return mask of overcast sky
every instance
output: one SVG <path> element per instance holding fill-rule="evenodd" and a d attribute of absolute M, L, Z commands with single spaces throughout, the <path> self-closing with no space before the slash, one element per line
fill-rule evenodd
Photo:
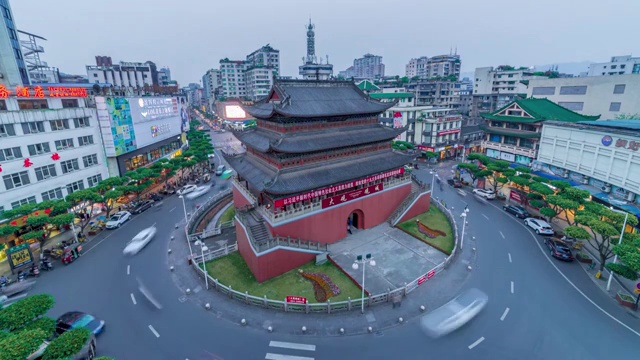
<path fill-rule="evenodd" d="M 452 1 L 406 0 L 383 1 L 369 0 L 248 0 L 232 1 L 210 0 L 56 0 L 10 0 L 16 23 L 19 29 L 46 37 L 44 60 L 64 72 L 86 75 L 84 65 L 95 64 L 95 55 L 109 55 L 115 61 L 154 61 L 159 67 L 170 66 L 173 78 L 183 86 L 190 82 L 199 82 L 206 69 L 218 68 L 220 58 L 243 59 L 249 53 L 266 44 L 280 50 L 282 74 L 296 76 L 306 49 L 306 26 L 310 16 L 316 27 L 316 53 L 323 56 L 328 55 L 336 73 L 350 66 L 354 58 L 370 53 L 383 56 L 387 75 L 404 74 L 405 64 L 413 57 L 447 54 L 455 46 L 462 58 L 462 72 L 473 71 L 476 67 L 501 65 L 526 66 L 589 60 L 606 61 L 612 55 L 640 54 L 638 38 L 638 15 L 640 11 L 640 0 L 531 0 L 526 2 L 511 0 L 462 0 Z"/>

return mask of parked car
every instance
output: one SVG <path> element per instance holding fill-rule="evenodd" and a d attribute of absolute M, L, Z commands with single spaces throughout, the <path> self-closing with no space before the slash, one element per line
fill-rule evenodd
<path fill-rule="evenodd" d="M 460 188 L 462 187 L 462 183 L 459 180 L 452 178 L 448 179 L 447 178 L 447 183 L 451 186 L 455 188 Z"/>
<path fill-rule="evenodd" d="M 572 262 L 574 258 L 569 247 L 562 240 L 555 238 L 546 238 L 545 243 L 550 251 L 551 256 L 561 260 Z"/>
<path fill-rule="evenodd" d="M 155 235 L 157 231 L 156 226 L 151 226 L 151 227 L 144 229 L 137 234 L 132 240 L 128 242 L 123 252 L 124 255 L 129 255 L 129 256 L 137 254 L 140 251 L 152 240 Z"/>
<path fill-rule="evenodd" d="M 217 176 L 221 176 L 224 172 L 226 170 L 226 166 L 223 164 L 217 167 L 215 174 Z"/>
<path fill-rule="evenodd" d="M 90 331 L 94 335 L 99 335 L 104 330 L 105 322 L 87 313 L 77 311 L 73 311 L 62 314 L 56 321 L 56 334 L 60 335 L 65 332 L 77 328 L 85 328 Z"/>
<path fill-rule="evenodd" d="M 550 225 L 545 221 L 542 220 L 529 217 L 524 220 L 524 224 L 535 230 L 536 233 L 540 235 L 554 235 L 554 232 Z"/>
<path fill-rule="evenodd" d="M 118 228 L 127 221 L 131 218 L 131 214 L 127 211 L 120 211 L 113 215 L 105 225 L 106 229 L 113 229 Z"/>
<path fill-rule="evenodd" d="M 487 199 L 490 200 L 495 199 L 496 197 L 495 193 L 492 192 L 484 189 L 473 189 L 473 192 L 474 194 Z"/>
<path fill-rule="evenodd" d="M 180 195 L 185 195 L 196 190 L 197 186 L 192 184 L 188 185 L 187 185 L 177 191 L 177 194 Z"/>
<path fill-rule="evenodd" d="M 505 205 L 504 207 L 503 205 L 503 210 L 519 218 L 524 219 L 532 216 L 521 206 L 509 205 Z"/>
<path fill-rule="evenodd" d="M 154 201 L 152 200 L 147 200 L 139 203 L 133 208 L 132 213 L 135 214 L 139 214 L 147 210 L 153 206 Z"/>

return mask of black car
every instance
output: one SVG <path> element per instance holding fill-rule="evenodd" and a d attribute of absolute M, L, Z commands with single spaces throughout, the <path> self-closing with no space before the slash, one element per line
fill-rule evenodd
<path fill-rule="evenodd" d="M 574 258 L 569 247 L 562 240 L 555 238 L 546 238 L 545 243 L 550 250 L 550 254 L 554 257 L 561 260 L 568 261 L 573 261 Z"/>
<path fill-rule="evenodd" d="M 447 180 L 447 183 L 451 186 L 455 188 L 460 188 L 462 187 L 462 183 L 459 180 L 451 178 Z"/>
<path fill-rule="evenodd" d="M 132 211 L 132 213 L 137 214 L 139 214 L 152 207 L 152 205 L 154 201 L 152 200 L 145 200 L 147 201 L 143 201 L 136 205 Z"/>
<path fill-rule="evenodd" d="M 524 219 L 532 216 L 521 206 L 509 205 L 505 205 L 504 207 L 503 205 L 503 210 L 514 215 L 519 218 Z"/>

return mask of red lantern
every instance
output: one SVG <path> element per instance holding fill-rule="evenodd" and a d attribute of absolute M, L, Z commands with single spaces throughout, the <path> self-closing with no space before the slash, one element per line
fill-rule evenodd
<path fill-rule="evenodd" d="M 60 157 L 58 153 L 54 153 L 54 155 L 53 153 L 51 157 L 52 159 L 52 160 L 56 161 L 60 159 Z"/>
<path fill-rule="evenodd" d="M 0 172 L 2 172 L 2 166 L 1 168 L 2 165 L 0 163 Z"/>
<path fill-rule="evenodd" d="M 49 208 L 45 209 L 45 214 L 50 214 L 51 210 L 52 209 Z"/>
<path fill-rule="evenodd" d="M 29 160 L 31 159 L 27 158 L 24 161 L 24 162 L 23 166 L 27 168 L 33 165 L 33 163 Z"/>

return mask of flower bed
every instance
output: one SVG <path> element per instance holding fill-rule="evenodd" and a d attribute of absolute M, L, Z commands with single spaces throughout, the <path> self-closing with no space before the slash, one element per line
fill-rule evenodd
<path fill-rule="evenodd" d="M 580 252 L 576 254 L 576 259 L 580 262 L 590 264 L 593 262 L 593 259 L 589 256 L 583 253 L 580 253 Z"/>
<path fill-rule="evenodd" d="M 636 300 L 632 297 L 628 295 L 621 293 L 617 293 L 616 295 L 616 299 L 620 305 L 632 309 L 637 309 L 637 305 L 635 302 Z"/>
<path fill-rule="evenodd" d="M 309 280 L 313 284 L 315 297 L 318 302 L 326 302 L 330 297 L 339 295 L 340 291 L 339 287 L 333 283 L 328 275 L 321 273 L 306 273 L 301 270 L 301 276 Z"/>

